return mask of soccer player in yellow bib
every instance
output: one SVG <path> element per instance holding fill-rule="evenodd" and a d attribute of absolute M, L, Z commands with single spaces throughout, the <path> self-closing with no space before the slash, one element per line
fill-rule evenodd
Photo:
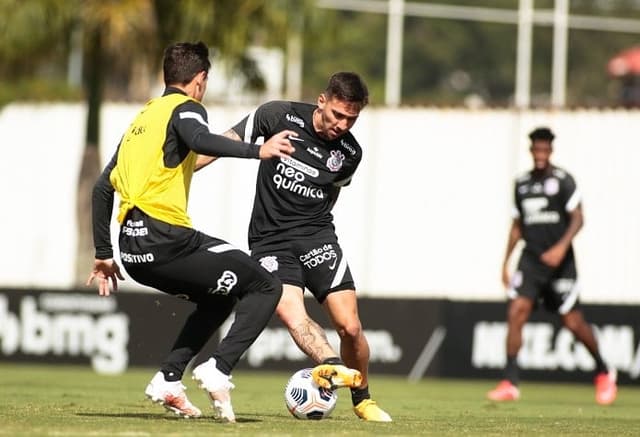
<path fill-rule="evenodd" d="M 146 396 L 174 413 L 188 417 L 198 417 L 203 413 L 187 399 L 181 380 L 188 364 L 235 308 L 235 319 L 229 331 L 209 360 L 194 368 L 193 377 L 209 396 L 216 415 L 224 421 L 236 422 L 230 396 L 232 370 L 241 356 L 261 333 L 272 315 L 282 293 L 282 283 L 243 252 L 226 242 L 193 229 L 187 210 L 190 184 L 198 154 L 243 158 L 268 159 L 288 156 L 294 150 L 288 138 L 296 133 L 285 129 L 260 146 L 241 142 L 210 133 L 207 112 L 200 102 L 205 94 L 210 63 L 208 49 L 204 43 L 176 43 L 165 50 L 163 64 L 165 90 L 162 96 L 149 101 L 137 115 L 123 136 L 116 152 L 94 186 L 92 203 L 95 263 L 86 285 L 97 279 L 99 295 L 108 296 L 123 278 L 113 255 L 110 232 L 110 223 L 115 191 L 121 198 L 118 212 L 120 260 L 133 279 L 140 283 L 193 302 L 195 307 L 179 333 L 170 352 L 145 390 Z"/>

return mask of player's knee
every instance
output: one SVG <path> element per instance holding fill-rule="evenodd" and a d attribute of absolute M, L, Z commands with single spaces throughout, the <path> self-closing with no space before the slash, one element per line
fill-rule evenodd
<path fill-rule="evenodd" d="M 580 313 L 575 312 L 571 312 L 563 317 L 563 323 L 566 328 L 573 333 L 577 332 L 577 331 L 583 327 L 586 323 Z"/>
<path fill-rule="evenodd" d="M 266 275 L 258 281 L 254 281 L 249 287 L 249 292 L 254 292 L 262 294 L 265 298 L 274 303 L 274 307 L 279 301 L 282 294 L 282 284 L 280 280 L 276 277 L 271 275 Z"/>
<path fill-rule="evenodd" d="M 336 329 L 339 335 L 343 339 L 356 339 L 363 335 L 362 326 L 358 319 L 352 319 L 342 324 L 338 325 Z"/>
<path fill-rule="evenodd" d="M 520 305 L 514 302 L 509 308 L 508 315 L 508 323 L 512 325 L 523 325 L 529 317 L 530 312 L 525 305 Z"/>

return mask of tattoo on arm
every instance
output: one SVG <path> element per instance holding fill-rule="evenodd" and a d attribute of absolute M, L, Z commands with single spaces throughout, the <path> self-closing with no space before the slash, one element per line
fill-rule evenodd
<path fill-rule="evenodd" d="M 242 141 L 242 138 L 232 129 L 230 129 L 223 133 L 224 136 L 237 141 Z"/>

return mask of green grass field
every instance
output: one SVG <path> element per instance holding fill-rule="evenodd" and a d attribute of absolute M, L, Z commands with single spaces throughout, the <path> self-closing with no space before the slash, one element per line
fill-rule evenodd
<path fill-rule="evenodd" d="M 545 384 L 524 382 L 521 386 L 522 398 L 518 403 L 496 404 L 484 400 L 484 394 L 496 382 L 429 379 L 413 384 L 402 378 L 373 375 L 373 395 L 394 418 L 394 423 L 367 423 L 360 420 L 351 412 L 348 390 L 340 390 L 338 405 L 331 418 L 321 421 L 303 421 L 291 417 L 284 406 L 283 391 L 288 375 L 276 373 L 235 372 L 234 377 L 233 405 L 239 422 L 235 424 L 217 423 L 212 417 L 206 396 L 190 379 L 185 381 L 190 399 L 205 411 L 205 417 L 198 419 L 181 419 L 144 399 L 144 388 L 155 371 L 151 369 L 132 369 L 121 375 L 113 376 L 97 375 L 87 367 L 18 365 L 0 364 L 0 435 L 15 436 L 45 435 L 50 436 L 149 436 L 162 435 L 185 436 L 207 436 L 216 434 L 294 436 L 305 435 L 432 435 L 437 436 L 544 435 L 609 436 L 640 435 L 640 387 L 621 387 L 618 399 L 613 406 L 602 407 L 595 404 L 592 386 L 587 384 Z"/>

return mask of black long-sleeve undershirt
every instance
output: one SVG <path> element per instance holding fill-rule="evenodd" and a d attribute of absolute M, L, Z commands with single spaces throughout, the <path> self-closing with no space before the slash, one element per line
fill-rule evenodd
<path fill-rule="evenodd" d="M 206 111 L 200 103 L 193 101 L 188 101 L 176 107 L 168 124 L 167 128 L 168 136 L 174 135 L 174 138 L 168 138 L 167 141 L 176 141 L 184 145 L 194 152 L 199 154 L 219 157 L 258 158 L 260 146 L 233 140 L 221 135 L 211 133 L 208 128 Z M 110 233 L 110 225 L 113 208 L 115 190 L 110 180 L 110 175 L 117 163 L 117 156 L 117 149 L 112 158 L 99 177 L 94 186 L 92 194 L 93 232 L 96 259 L 108 259 L 113 257 Z M 183 93 L 179 89 L 168 87 L 164 94 Z"/>

